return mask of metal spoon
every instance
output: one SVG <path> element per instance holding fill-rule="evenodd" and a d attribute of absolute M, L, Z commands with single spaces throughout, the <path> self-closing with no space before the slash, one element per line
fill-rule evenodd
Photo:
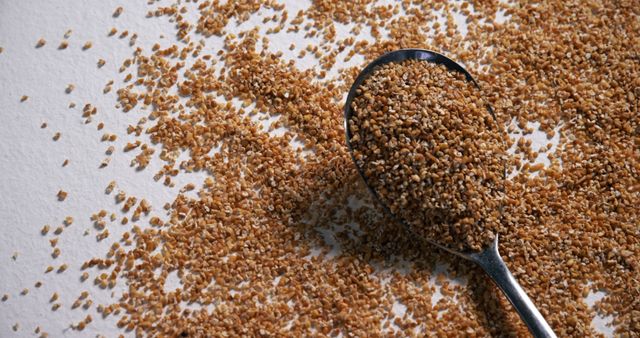
<path fill-rule="evenodd" d="M 556 337 L 551 328 L 513 276 L 499 254 L 498 249 L 498 240 L 497 236 L 491 245 L 479 252 L 460 252 L 449 248 L 434 241 L 425 238 L 425 240 L 435 246 L 479 265 L 494 281 L 503 292 L 519 314 L 521 318 L 526 324 L 534 337 Z M 384 64 L 412 59 L 425 61 L 445 65 L 449 70 L 463 73 L 468 81 L 472 81 L 477 88 L 478 85 L 471 75 L 459 64 L 441 54 L 432 51 L 421 49 L 401 49 L 384 54 L 366 66 L 360 73 L 353 84 L 349 92 L 344 109 L 345 117 L 345 127 L 347 144 L 354 160 L 351 139 L 352 135 L 348 123 L 352 115 L 351 103 L 356 95 L 356 91 L 362 83 L 372 72 L 377 67 Z M 369 184 L 362 170 L 358 167 L 359 172 L 373 196 L 383 205 L 387 212 L 392 214 Z M 490 113 L 495 118 L 493 111 L 487 106 Z M 398 221 L 404 222 L 393 215 Z M 407 226 L 410 232 L 412 230 Z"/>

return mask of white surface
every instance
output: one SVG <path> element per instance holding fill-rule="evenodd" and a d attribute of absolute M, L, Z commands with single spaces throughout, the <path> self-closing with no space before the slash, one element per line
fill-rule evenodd
<path fill-rule="evenodd" d="M 93 270 L 89 280 L 83 283 L 79 280 L 79 268 L 84 260 L 107 252 L 110 244 L 126 228 L 118 223 L 121 215 L 112 195 L 104 195 L 104 189 L 111 180 L 117 180 L 119 190 L 150 201 L 156 214 L 162 215 L 162 204 L 172 201 L 181 187 L 189 181 L 199 185 L 203 178 L 201 174 L 178 175 L 175 188 L 169 189 L 151 178 L 161 165 L 156 159 L 142 172 L 128 166 L 136 151 L 124 154 L 121 150 L 126 142 L 133 140 L 124 133 L 127 125 L 136 123 L 141 114 L 133 112 L 126 114 L 115 108 L 115 90 L 128 72 L 118 73 L 119 64 L 133 52 L 128 39 L 134 31 L 139 35 L 137 44 L 147 48 L 157 41 L 174 42 L 175 28 L 167 18 L 144 18 L 150 7 L 143 1 L 34 1 L 0 0 L 0 45 L 5 50 L 0 56 L 0 218 L 0 295 L 9 294 L 9 300 L 0 304 L 0 336 L 32 337 L 36 325 L 54 336 L 82 337 L 103 334 L 114 336 L 121 332 L 114 326 L 117 318 L 99 319 L 95 309 L 96 305 L 112 303 L 111 293 L 92 286 Z M 98 243 L 89 216 L 103 208 L 118 214 L 118 221 L 108 226 L 112 237 Z M 74 216 L 75 222 L 64 230 L 58 245 L 62 251 L 60 257 L 53 259 L 48 239 L 66 216 Z M 271 41 L 272 48 L 285 51 L 285 57 L 294 57 L 298 51 L 288 52 L 290 42 L 304 47 L 311 42 L 292 35 L 291 40 Z M 83 290 L 89 290 L 94 303 L 91 309 L 71 309 L 71 305 Z M 91 124 L 84 124 L 81 107 L 90 102 L 99 109 Z M 78 322 L 90 313 L 94 321 L 82 332 L 70 330 L 69 324 Z M 108 167 L 99 169 L 105 150 L 113 144 L 116 150 Z M 52 311 L 49 299 L 54 291 L 59 293 L 62 306 L 58 311 Z M 69 265 L 67 272 L 43 274 L 49 264 L 55 268 L 64 263 Z M 68 28 L 73 30 L 66 51 L 57 48 Z M 103 132 L 113 132 L 120 138 L 115 142 L 100 142 Z M 207 49 L 214 50 L 222 46 L 218 38 L 207 40 Z M 102 90 L 109 79 L 116 82 L 111 93 L 103 95 Z M 56 194 L 61 188 L 70 194 L 64 202 L 58 202 Z M 119 18 L 112 18 L 113 10 L 122 4 L 124 11 Z M 261 22 L 255 18 L 239 27 L 229 24 L 236 30 Z M 50 235 L 42 236 L 40 230 L 45 223 L 51 225 Z M 295 14 L 304 4 L 297 2 L 287 9 Z M 35 44 L 42 36 L 48 43 L 37 50 Z M 93 41 L 93 47 L 85 52 L 81 48 L 86 41 Z M 304 68 L 314 64 L 306 57 L 298 66 Z M 125 29 L 130 31 L 129 37 L 120 40 L 117 36 Z M 115 37 L 106 37 L 112 26 L 119 30 Z M 100 69 L 95 65 L 99 58 L 106 59 L 106 65 Z M 77 88 L 67 95 L 65 89 L 71 82 Z M 54 132 L 62 132 L 59 142 L 52 141 Z M 103 131 L 96 131 L 96 124 L 101 121 L 105 123 Z M 28 296 L 19 295 L 23 288 L 29 288 Z M 43 281 L 40 289 L 34 287 L 35 281 Z M 30 96 L 26 102 L 19 102 L 22 95 Z M 71 160 L 67 167 L 61 167 L 65 159 Z M 44 121 L 49 125 L 45 130 L 39 127 Z M 72 109 L 68 108 L 70 101 L 78 105 Z M 18 332 L 13 332 L 12 327 L 18 322 Z M 401 312 L 403 305 L 397 304 L 394 308 Z M 599 329 L 609 330 L 599 321 Z M 355 64 L 360 61 L 355 57 L 350 64 Z"/>
<path fill-rule="evenodd" d="M 0 238 L 0 295 L 9 294 L 9 300 L 0 304 L 0 336 L 34 336 L 33 331 L 38 325 L 52 337 L 67 336 L 87 337 L 100 333 L 114 336 L 116 332 L 116 318 L 98 319 L 95 305 L 112 303 L 111 293 L 93 286 L 94 271 L 88 281 L 81 283 L 79 268 L 84 260 L 106 253 L 111 243 L 126 227 L 116 222 L 108 227 L 111 234 L 109 239 L 98 243 L 89 216 L 103 208 L 121 215 L 112 195 L 105 195 L 104 189 L 111 180 L 117 180 L 119 190 L 150 201 L 154 211 L 160 213 L 164 202 L 172 202 L 182 184 L 171 190 L 152 179 L 160 163 L 155 161 L 145 170 L 139 172 L 128 166 L 136 151 L 124 154 L 121 150 L 129 140 L 125 132 L 128 124 L 135 124 L 142 114 L 125 114 L 114 108 L 116 101 L 115 91 L 126 73 L 118 73 L 119 64 L 132 53 L 128 38 L 106 37 L 111 27 L 138 33 L 138 45 L 160 40 L 159 36 L 164 33 L 173 42 L 174 26 L 166 19 L 144 19 L 149 8 L 144 2 L 68 1 L 0 1 L 0 45 L 5 49 L 0 56 L 0 152 L 2 156 L 0 163 L 0 214 L 2 234 Z M 52 259 L 49 242 L 53 231 L 68 214 L 76 219 L 59 237 L 60 258 Z M 90 310 L 69 308 L 82 290 L 90 290 L 94 304 Z M 81 107 L 90 102 L 99 109 L 92 124 L 84 124 Z M 95 319 L 84 332 L 70 331 L 69 324 L 81 321 L 89 313 Z M 113 144 L 116 149 L 111 162 L 106 168 L 98 169 L 108 146 Z M 62 308 L 53 312 L 49 300 L 53 292 L 59 292 Z M 67 272 L 43 274 L 49 264 L 55 268 L 64 263 L 69 265 Z M 66 51 L 57 48 L 68 28 L 73 30 Z M 201 177 L 179 175 L 177 183 L 200 183 Z M 100 142 L 103 132 L 117 133 L 117 142 Z M 116 82 L 111 93 L 102 95 L 104 85 L 113 78 Z M 55 196 L 60 188 L 68 192 L 67 200 L 59 202 Z M 118 19 L 112 17 L 113 10 L 121 4 L 125 9 Z M 41 236 L 40 230 L 44 224 L 50 224 L 52 229 L 47 236 Z M 42 36 L 48 43 L 37 50 L 35 44 Z M 82 47 L 86 41 L 94 42 L 91 49 L 82 52 Z M 106 59 L 106 65 L 99 69 L 96 64 L 99 58 Z M 67 95 L 65 89 L 71 82 L 77 87 Z M 51 139 L 58 130 L 62 135 L 57 143 Z M 98 132 L 96 126 L 102 120 L 106 126 Z M 33 286 L 36 281 L 42 281 L 43 285 L 39 290 Z M 20 295 L 22 288 L 30 288 L 27 296 Z M 13 333 L 12 326 L 19 322 L 20 329 Z M 63 159 L 70 159 L 69 165 L 62 168 Z M 30 96 L 26 102 L 19 102 L 22 95 Z M 68 108 L 70 102 L 76 102 L 76 108 Z M 48 124 L 46 129 L 39 128 L 44 121 Z M 15 252 L 17 256 L 15 262 L 11 257 Z M 82 235 L 88 228 L 89 236 Z"/>

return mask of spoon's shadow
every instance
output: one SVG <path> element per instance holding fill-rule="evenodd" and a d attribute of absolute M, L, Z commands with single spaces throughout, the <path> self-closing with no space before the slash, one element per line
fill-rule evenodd
<path fill-rule="evenodd" d="M 312 255 L 328 259 L 344 256 L 351 257 L 374 268 L 374 274 L 384 271 L 401 272 L 406 275 L 408 265 L 411 272 L 433 277 L 437 265 L 447 267 L 447 275 L 461 276 L 466 283 L 457 297 L 465 297 L 476 311 L 478 316 L 475 320 L 493 336 L 517 336 L 528 335 L 527 331 L 506 299 L 492 281 L 480 268 L 469 262 L 418 239 L 401 224 L 385 214 L 383 207 L 376 204 L 362 180 L 354 169 L 350 174 L 344 176 L 342 182 L 331 187 L 308 187 L 303 196 L 311 200 L 300 201 L 301 208 L 294 208 L 293 221 L 301 235 L 312 248 Z M 333 170 L 330 168 L 319 168 L 317 175 L 321 176 Z"/>

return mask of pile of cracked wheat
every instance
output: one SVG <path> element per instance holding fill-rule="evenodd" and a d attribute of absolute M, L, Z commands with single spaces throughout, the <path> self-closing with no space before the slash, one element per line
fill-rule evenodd
<path fill-rule="evenodd" d="M 596 314 L 609 316 L 619 337 L 640 336 L 640 126 L 640 3 L 636 0 L 472 1 L 404 1 L 386 5 L 368 1 L 316 0 L 309 8 L 291 10 L 276 1 L 216 1 L 150 3 L 149 20 L 173 20 L 180 43 L 138 47 L 132 34 L 132 56 L 121 64 L 125 82 L 108 83 L 105 94 L 115 87 L 121 110 L 140 115 L 140 122 L 116 134 L 133 140 L 124 151 L 139 152 L 134 161 L 141 170 L 151 161 L 167 162 L 155 178 L 169 186 L 182 171 L 204 171 L 210 175 L 202 184 L 188 185 L 183 191 L 198 189 L 198 195 L 180 194 L 165 210 L 150 207 L 145 200 L 117 193 L 117 201 L 133 214 L 117 223 L 105 211 L 90 217 L 104 232 L 98 239 L 114 241 L 111 250 L 85 262 L 82 278 L 107 289 L 126 284 L 126 289 L 109 304 L 99 304 L 97 317 L 118 316 L 118 326 L 141 335 L 176 336 L 285 336 L 336 335 L 368 337 L 397 335 L 478 336 L 527 336 L 527 330 L 502 295 L 475 266 L 418 242 L 374 205 L 351 159 L 344 140 L 342 109 L 346 92 L 362 66 L 382 53 L 401 48 L 423 48 L 439 51 L 464 64 L 480 84 L 483 99 L 493 107 L 497 123 L 482 115 L 470 115 L 482 125 L 511 126 L 506 146 L 514 149 L 504 186 L 503 213 L 499 226 L 501 255 L 559 337 L 597 336 L 591 323 Z M 559 145 L 536 150 L 524 138 L 535 121 L 549 138 L 559 135 Z M 290 62 L 270 41 L 287 41 L 294 32 L 314 41 L 307 46 L 286 46 L 296 54 Z M 464 141 L 439 151 L 465 150 L 460 163 L 484 162 L 483 155 Z M 280 137 L 260 127 L 259 119 L 277 115 L 279 119 L 271 128 L 287 127 Z M 460 286 L 433 272 L 436 262 L 447 263 L 447 276 L 465 280 Z M 590 308 L 584 301 L 586 294 L 601 289 L 607 295 Z M 182 281 L 178 289 L 164 289 L 167 276 L 176 272 Z M 417 169 L 417 183 L 435 179 L 436 172 Z M 243 33 L 227 34 L 227 27 L 251 23 Z M 453 15 L 466 16 L 466 34 L 462 34 Z M 79 331 L 92 324 L 89 318 L 72 326 Z M 218 38 L 224 45 L 207 45 L 208 37 Z M 96 111 L 88 104 L 83 115 L 90 118 Z M 122 238 L 108 235 L 126 227 Z M 393 314 L 397 307 L 407 308 L 403 316 Z M 548 165 L 535 164 L 537 158 L 548 158 Z M 436 302 L 434 280 L 442 295 Z M 149 136 L 153 144 L 145 144 L 142 136 Z M 476 102 L 477 114 L 486 113 Z M 183 151 L 189 159 L 177 160 Z M 411 71 L 425 71 L 418 64 Z M 441 125 L 449 130 L 451 119 Z"/>
<path fill-rule="evenodd" d="M 379 67 L 357 88 L 351 107 L 353 114 L 349 122 L 354 157 L 368 183 L 391 212 L 407 223 L 414 232 L 426 238 L 459 250 L 471 249 L 480 250 L 494 238 L 498 227 L 503 200 L 506 149 L 503 134 L 483 100 L 480 92 L 474 84 L 466 79 L 463 73 L 448 70 L 445 66 L 418 60 L 409 60 L 399 63 L 391 63 Z"/>

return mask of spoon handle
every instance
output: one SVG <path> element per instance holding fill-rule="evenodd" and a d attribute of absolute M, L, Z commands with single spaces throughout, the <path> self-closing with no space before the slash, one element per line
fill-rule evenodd
<path fill-rule="evenodd" d="M 482 251 L 477 253 L 471 254 L 469 258 L 476 262 L 494 281 L 504 293 L 528 327 L 534 337 L 556 337 L 554 332 L 522 288 L 510 272 L 508 268 L 500 256 L 498 250 L 498 243 L 497 237 L 493 244 Z"/>

